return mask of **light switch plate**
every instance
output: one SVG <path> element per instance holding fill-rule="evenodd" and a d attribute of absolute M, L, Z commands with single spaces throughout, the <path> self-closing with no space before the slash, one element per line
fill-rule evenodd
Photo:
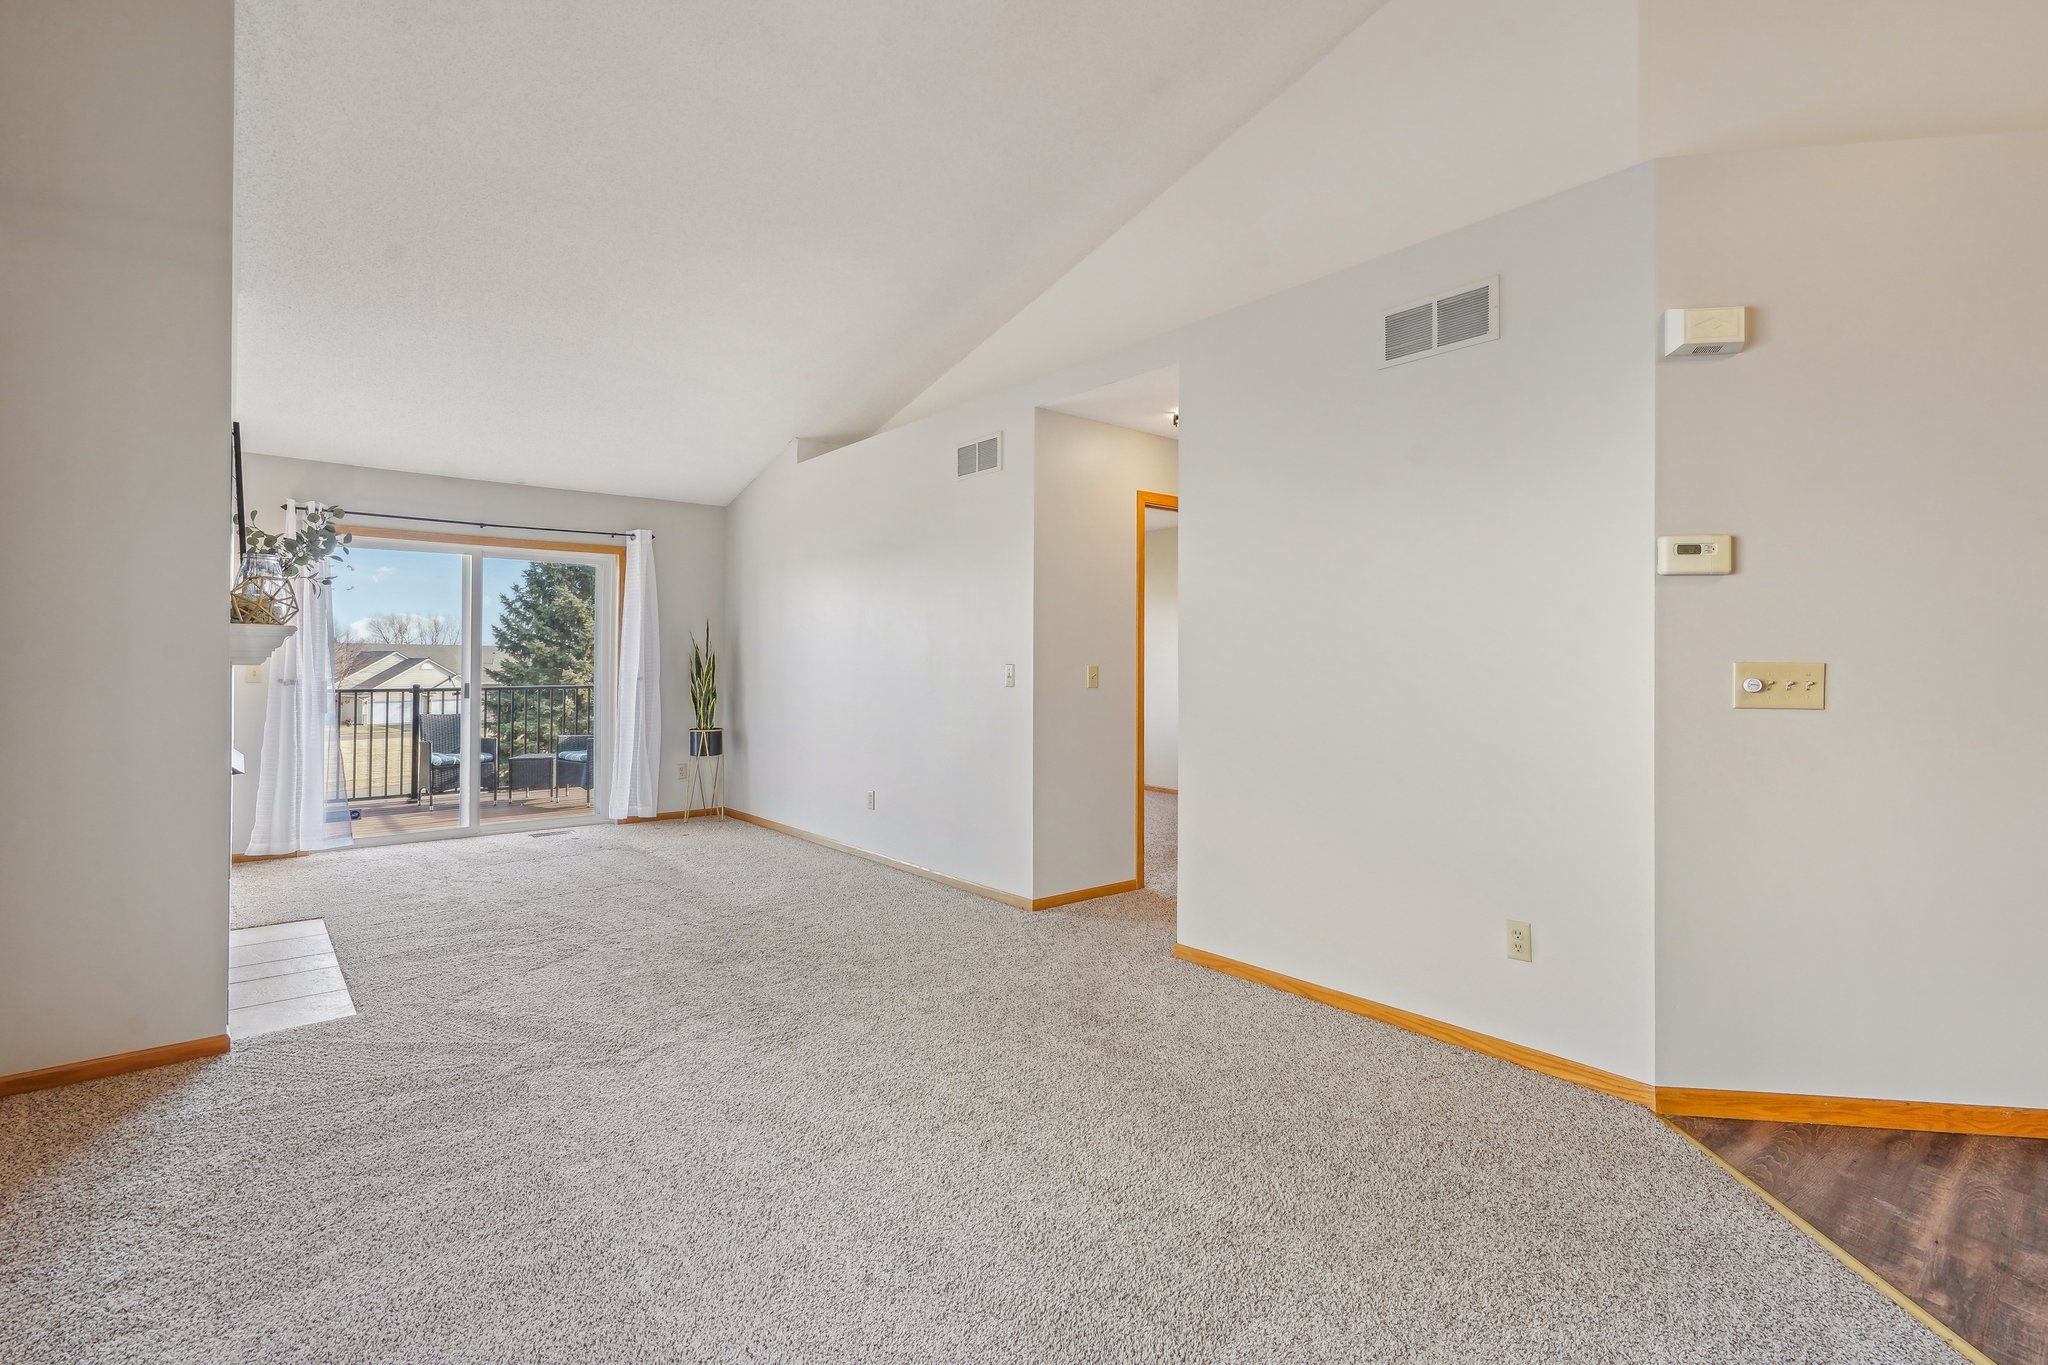
<path fill-rule="evenodd" d="M 1826 709 L 1826 664 L 1817 662 L 1770 662 L 1740 661 L 1733 666 L 1733 703 L 1736 709 Z"/>
<path fill-rule="evenodd" d="M 1100 667 L 1096 664 L 1090 664 L 1087 668 L 1087 688 L 1096 690 L 1099 686 Z"/>
<path fill-rule="evenodd" d="M 1732 573 L 1734 568 L 1734 536 L 1721 533 L 1662 536 L 1658 538 L 1658 574 L 1663 575 L 1715 575 Z"/>

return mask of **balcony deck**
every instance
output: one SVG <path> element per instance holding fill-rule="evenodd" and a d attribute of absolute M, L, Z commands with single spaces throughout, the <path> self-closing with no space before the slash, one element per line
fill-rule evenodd
<path fill-rule="evenodd" d="M 351 822 L 355 839 L 456 828 L 459 822 L 459 795 L 452 791 L 437 796 L 431 806 L 424 800 L 414 805 L 403 796 L 350 802 L 350 807 L 361 815 Z M 581 787 L 572 787 L 550 794 L 546 789 L 499 794 L 494 801 L 488 794 L 480 805 L 480 820 L 486 826 L 588 815 L 594 810 L 588 795 Z"/>
<path fill-rule="evenodd" d="M 459 794 L 451 789 L 427 799 L 429 752 L 439 755 L 461 748 L 461 687 L 339 689 L 334 694 L 334 746 L 327 773 L 328 791 L 350 794 L 352 836 L 360 839 L 448 830 L 459 827 Z M 588 779 L 595 696 L 589 684 L 484 685 L 479 725 L 485 761 L 484 776 L 500 785 L 481 802 L 480 819 L 484 828 L 592 814 L 589 792 L 568 782 Z M 560 787 L 513 787 L 514 781 L 544 783 L 561 780 Z M 433 774 L 446 786 L 454 776 L 444 765 Z M 561 757 L 565 750 L 577 754 L 577 762 Z"/>

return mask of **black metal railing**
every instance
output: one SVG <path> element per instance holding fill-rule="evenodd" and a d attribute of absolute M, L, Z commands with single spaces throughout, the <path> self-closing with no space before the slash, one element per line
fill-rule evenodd
<path fill-rule="evenodd" d="M 417 798 L 426 779 L 421 772 L 422 718 L 434 715 L 460 715 L 461 688 L 335 689 L 339 760 L 335 794 L 350 801 L 397 797 Z"/>
<path fill-rule="evenodd" d="M 512 759 L 523 755 L 555 755 L 564 736 L 588 736 L 592 733 L 594 689 L 589 685 L 486 685 L 483 690 L 483 736 L 496 739 L 496 753 L 501 769 Z M 587 750 L 587 744 L 576 747 Z"/>
<path fill-rule="evenodd" d="M 431 718 L 460 716 L 462 688 L 410 688 L 334 690 L 338 734 L 334 789 L 336 797 L 351 801 L 402 797 L 415 801 L 436 787 L 432 754 L 460 747 L 446 732 L 452 727 Z M 556 755 L 566 737 L 591 735 L 594 728 L 594 688 L 589 685 L 486 685 L 482 690 L 481 724 L 486 756 L 486 787 L 495 785 L 507 772 L 506 760 L 523 755 Z"/>

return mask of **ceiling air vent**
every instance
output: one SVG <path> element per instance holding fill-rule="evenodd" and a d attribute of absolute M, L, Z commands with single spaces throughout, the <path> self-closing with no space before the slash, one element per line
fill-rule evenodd
<path fill-rule="evenodd" d="M 1382 368 L 1445 351 L 1496 339 L 1499 335 L 1499 276 L 1451 292 L 1422 300 L 1385 314 Z"/>
<path fill-rule="evenodd" d="M 1001 434 L 994 435 L 958 447 L 956 451 L 956 476 L 961 477 L 998 470 L 1001 466 Z"/>

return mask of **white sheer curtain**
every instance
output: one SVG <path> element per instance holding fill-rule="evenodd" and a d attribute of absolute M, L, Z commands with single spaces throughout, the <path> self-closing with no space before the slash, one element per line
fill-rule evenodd
<path fill-rule="evenodd" d="M 607 813 L 614 819 L 657 815 L 661 746 L 660 640 L 651 530 L 636 530 L 627 544 L 615 716 L 615 732 Z"/>
<path fill-rule="evenodd" d="M 333 700 L 333 639 L 330 588 L 316 581 L 301 578 L 293 584 L 298 605 L 295 633 L 272 655 L 249 855 L 276 855 L 329 848 L 348 843 L 352 837 L 348 809 L 339 789 L 337 716 Z M 297 532 L 297 508 L 288 509 L 286 534 Z"/>

